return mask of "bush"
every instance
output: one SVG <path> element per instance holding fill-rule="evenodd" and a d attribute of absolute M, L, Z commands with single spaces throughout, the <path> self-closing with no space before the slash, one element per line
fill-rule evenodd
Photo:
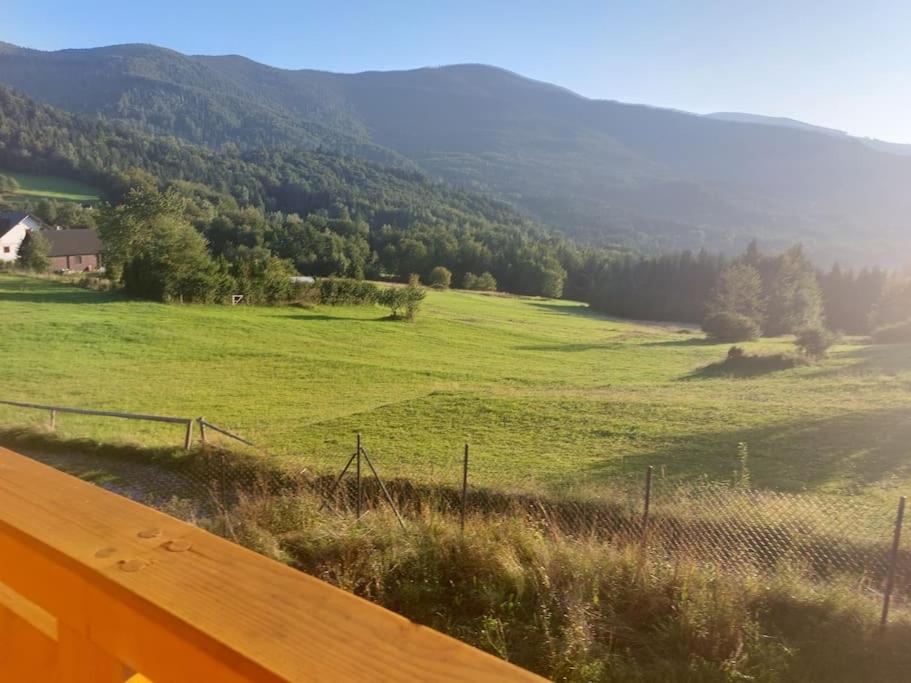
<path fill-rule="evenodd" d="M 808 357 L 816 359 L 825 357 L 828 350 L 837 340 L 837 336 L 826 328 L 818 325 L 805 327 L 798 332 L 795 343 Z"/>
<path fill-rule="evenodd" d="M 480 275 L 475 275 L 470 272 L 465 274 L 463 281 L 463 289 L 486 291 L 496 291 L 497 287 L 497 282 L 491 273 L 485 272 Z"/>
<path fill-rule="evenodd" d="M 382 291 L 375 285 L 366 281 L 343 278 L 321 278 L 318 282 L 320 303 L 328 305 L 366 305 L 378 303 Z"/>
<path fill-rule="evenodd" d="M 391 309 L 391 317 L 395 319 L 403 318 L 410 321 L 415 318 L 426 293 L 420 286 L 417 276 L 413 275 L 407 287 L 390 287 L 380 292 L 379 303 Z"/>
<path fill-rule="evenodd" d="M 702 328 L 710 339 L 721 342 L 738 342 L 754 340 L 759 337 L 760 329 L 756 321 L 746 316 L 735 313 L 723 312 L 709 315 L 704 322 Z"/>
<path fill-rule="evenodd" d="M 431 272 L 429 278 L 429 286 L 440 289 L 446 289 L 451 286 L 452 278 L 452 274 L 450 270 L 442 266 L 436 266 Z"/>
<path fill-rule="evenodd" d="M 911 319 L 902 322 L 888 325 L 879 328 L 873 332 L 871 339 L 876 344 L 911 343 Z"/>
<path fill-rule="evenodd" d="M 38 272 L 47 272 L 50 268 L 50 259 L 48 255 L 50 247 L 48 240 L 39 232 L 34 231 L 30 231 L 20 245 L 17 261 L 17 265 L 28 270 Z"/>
<path fill-rule="evenodd" d="M 0 192 L 18 192 L 20 188 L 19 184 L 15 178 L 6 175 L 0 174 Z"/>

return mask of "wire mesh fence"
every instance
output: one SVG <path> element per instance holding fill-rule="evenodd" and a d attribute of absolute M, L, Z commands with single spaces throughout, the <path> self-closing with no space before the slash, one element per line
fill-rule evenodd
<path fill-rule="evenodd" d="M 350 451 L 341 451 L 336 472 L 318 471 L 282 458 L 273 458 L 243 436 L 198 418 L 196 431 L 203 444 L 176 457 L 174 449 L 160 453 L 119 447 L 111 453 L 37 449 L 29 455 L 133 499 L 190 520 L 215 517 L 244 499 L 307 495 L 320 499 L 322 514 L 345 515 L 354 520 L 383 506 L 393 509 L 405 534 L 410 521 L 431 513 L 452 516 L 460 520 L 508 515 L 519 517 L 545 531 L 620 544 L 638 544 L 649 556 L 672 561 L 681 558 L 751 577 L 773 576 L 783 571 L 796 572 L 817 585 L 848 580 L 860 592 L 880 600 L 892 589 L 894 603 L 906 606 L 911 598 L 911 553 L 906 542 L 895 546 L 898 496 L 892 500 L 861 496 L 805 494 L 752 489 L 747 478 L 732 482 L 675 480 L 647 470 L 614 479 L 589 493 L 529 491 L 522 482 L 480 488 L 472 483 L 468 448 L 453 448 L 452 465 L 407 476 L 384 477 L 395 456 L 373 452 L 358 437 Z"/>

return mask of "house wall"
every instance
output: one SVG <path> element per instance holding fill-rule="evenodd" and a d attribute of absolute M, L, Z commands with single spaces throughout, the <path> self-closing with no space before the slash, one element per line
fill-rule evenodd
<path fill-rule="evenodd" d="M 62 270 L 71 270 L 80 272 L 88 270 L 91 271 L 96 270 L 100 264 L 100 259 L 98 255 L 93 254 L 91 255 L 78 255 L 50 257 L 51 271 Z"/>
<path fill-rule="evenodd" d="M 18 256 L 18 249 L 26 235 L 27 231 L 26 223 L 24 220 L 9 231 L 0 238 L 0 261 L 8 262 L 12 262 L 16 260 Z"/>

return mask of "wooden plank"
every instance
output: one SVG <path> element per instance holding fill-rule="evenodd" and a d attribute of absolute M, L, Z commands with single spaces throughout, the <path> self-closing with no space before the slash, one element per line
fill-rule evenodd
<path fill-rule="evenodd" d="M 53 681 L 57 673 L 57 645 L 56 638 L 51 638 L 39 628 L 35 628 L 32 622 L 22 617 L 19 612 L 14 611 L 5 605 L 0 605 L 0 681 L 12 683 L 24 683 L 30 681 Z M 54 631 L 56 637 L 56 624 Z"/>
<path fill-rule="evenodd" d="M 58 636 L 58 630 L 57 621 L 55 617 L 4 584 L 0 583 L 0 605 L 14 614 L 37 630 L 45 635 L 49 640 L 56 641 Z"/>
<path fill-rule="evenodd" d="M 0 563 L 0 579 L 134 670 L 154 681 L 364 681 L 533 681 L 542 679 L 487 654 L 229 542 L 0 447 L 0 557 L 15 557 L 17 561 Z M 139 533 L 151 529 L 161 530 L 158 535 Z"/>
<path fill-rule="evenodd" d="M 0 404 L 29 409 L 34 409 L 52 411 L 63 413 L 120 418 L 147 421 L 151 421 L 180 424 L 184 424 L 191 423 L 193 419 L 187 418 L 160 416 L 88 409 L 56 406 L 10 401 L 4 400 L 0 400 Z"/>

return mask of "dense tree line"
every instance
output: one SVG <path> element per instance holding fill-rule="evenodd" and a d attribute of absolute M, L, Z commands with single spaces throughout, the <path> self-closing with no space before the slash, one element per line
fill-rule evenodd
<path fill-rule="evenodd" d="M 878 327 L 911 319 L 911 278 L 874 268 L 853 271 L 836 265 L 826 272 L 816 269 L 799 245 L 777 255 L 763 254 L 754 241 L 737 259 L 729 260 L 717 254 L 683 252 L 653 257 L 631 257 L 612 259 L 602 262 L 596 272 L 587 274 L 588 291 L 573 295 L 590 302 L 592 306 L 609 314 L 631 318 L 699 323 L 719 314 L 733 314 L 753 323 L 756 331 L 769 335 L 786 334 L 825 324 L 830 329 L 849 334 L 868 334 Z M 715 321 L 743 326 L 744 335 L 747 328 L 744 320 Z M 582 269 L 576 269 L 576 287 L 582 280 Z"/>

